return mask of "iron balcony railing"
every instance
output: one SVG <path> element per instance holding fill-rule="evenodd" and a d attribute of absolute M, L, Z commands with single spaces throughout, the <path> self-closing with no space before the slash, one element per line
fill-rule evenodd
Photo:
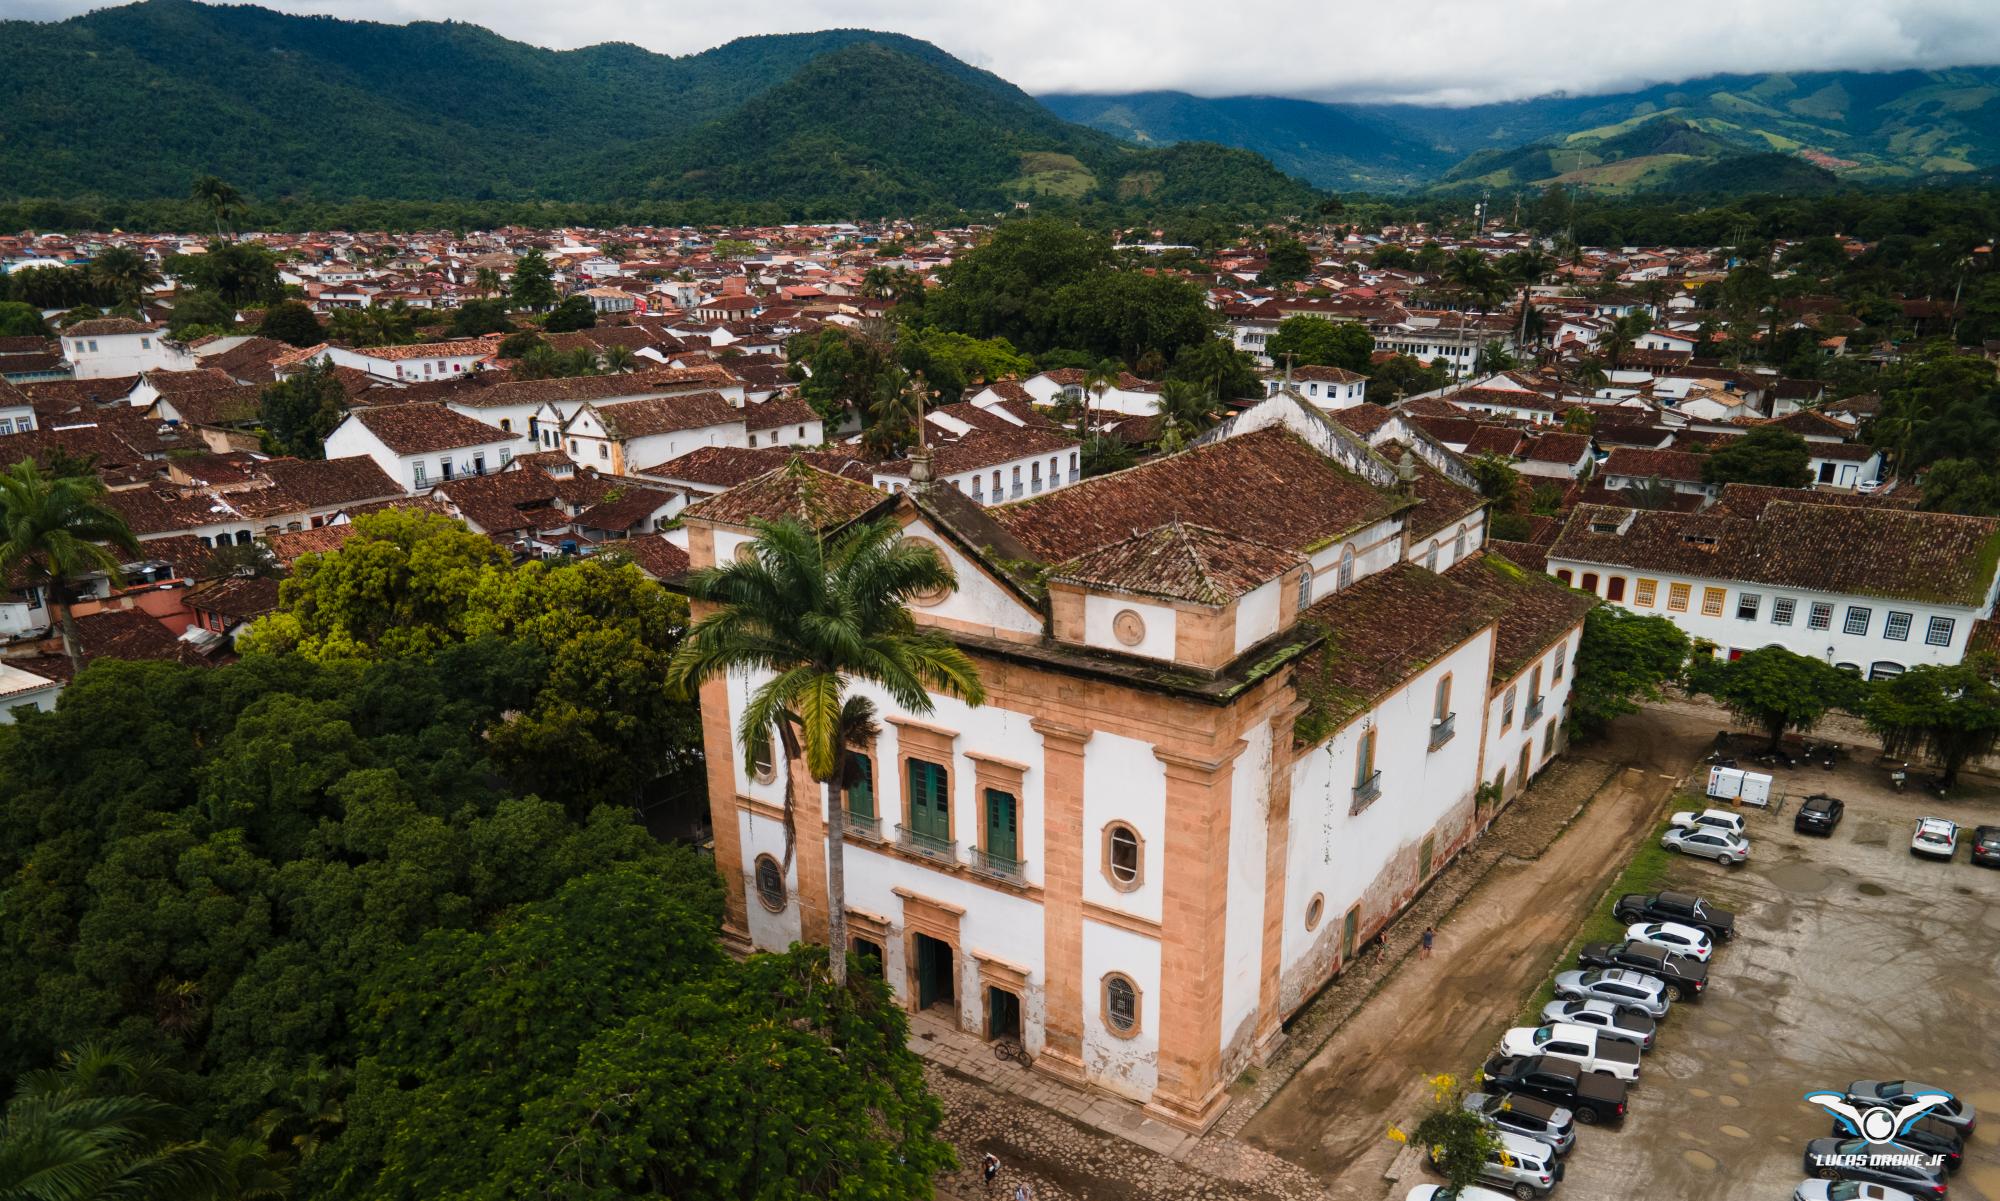
<path fill-rule="evenodd" d="M 1430 732 L 1429 747 L 1430 751 L 1436 751 L 1451 741 L 1455 734 L 1455 712 L 1433 721 Z"/>
<path fill-rule="evenodd" d="M 1353 803 L 1351 807 L 1351 814 L 1358 814 L 1381 795 L 1381 771 L 1377 769 L 1353 788 Z"/>
<path fill-rule="evenodd" d="M 970 866 L 975 870 L 993 876 L 1009 880 L 1020 881 L 1024 879 L 1025 861 L 979 848 L 970 848 Z"/>
<path fill-rule="evenodd" d="M 1545 697 L 1538 696 L 1530 699 L 1527 704 L 1524 713 L 1524 722 L 1531 723 L 1537 721 L 1544 711 Z"/>
<path fill-rule="evenodd" d="M 956 845 L 954 840 L 943 838 L 902 825 L 897 825 L 898 846 L 924 856 L 956 862 Z"/>
<path fill-rule="evenodd" d="M 850 811 L 845 815 L 846 827 L 848 832 L 866 840 L 879 842 L 883 839 L 880 815 L 861 814 Z"/>

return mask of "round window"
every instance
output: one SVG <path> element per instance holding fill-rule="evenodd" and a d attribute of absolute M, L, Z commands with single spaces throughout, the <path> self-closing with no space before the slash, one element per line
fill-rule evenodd
<path fill-rule="evenodd" d="M 1131 609 L 1125 609 L 1116 614 L 1113 620 L 1113 632 L 1118 641 L 1127 646 L 1135 646 L 1140 644 L 1146 636 L 1146 623 L 1139 613 Z"/>
<path fill-rule="evenodd" d="M 1305 926 L 1308 931 L 1315 930 L 1323 915 L 1324 901 L 1323 894 L 1316 893 L 1309 902 L 1305 916 Z"/>
<path fill-rule="evenodd" d="M 737 544 L 732 556 L 737 563 L 746 564 L 756 563 L 757 559 L 754 541 L 744 541 Z"/>
<path fill-rule="evenodd" d="M 780 912 L 786 907 L 787 895 L 783 871 L 777 861 L 770 854 L 759 855 L 755 862 L 755 880 L 759 901 L 771 912 Z"/>
<path fill-rule="evenodd" d="M 776 778 L 774 754 L 774 745 L 777 737 L 774 731 L 760 746 L 753 749 L 750 767 L 753 778 L 760 782 L 768 783 Z"/>

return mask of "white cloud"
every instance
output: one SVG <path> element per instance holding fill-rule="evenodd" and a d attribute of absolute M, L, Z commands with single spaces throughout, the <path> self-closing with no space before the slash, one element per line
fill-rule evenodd
<path fill-rule="evenodd" d="M 548 0 L 267 0 L 270 8 L 394 22 L 450 18 L 484 25 L 510 37 L 562 49 L 617 39 L 676 54 L 691 53 L 740 36 L 844 27 L 891 30 L 924 38 L 1033 92 L 1177 89 L 1206 95 L 1275 94 L 1334 100 L 1394 100 L 1463 104 L 1555 93 L 1596 93 L 1727 72 L 1928 67 L 2000 62 L 2000 28 L 1990 0 L 1686 0 L 1671 4 L 1609 0 L 1435 0 L 1410 5 L 1346 0 L 1017 0 L 1007 5 L 940 0 Z M 0 0 L 0 15 L 49 19 L 91 7 L 90 0 Z"/>

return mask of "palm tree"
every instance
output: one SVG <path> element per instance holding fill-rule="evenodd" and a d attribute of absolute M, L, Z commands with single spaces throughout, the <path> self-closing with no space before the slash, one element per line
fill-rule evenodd
<path fill-rule="evenodd" d="M 1163 383 L 1156 399 L 1156 411 L 1160 424 L 1157 440 L 1160 450 L 1168 454 L 1178 453 L 1215 423 L 1220 407 L 1214 393 L 1188 381 L 1171 380 Z"/>
<path fill-rule="evenodd" d="M 0 578 L 19 578 L 42 591 L 58 620 L 66 652 L 74 669 L 82 670 L 81 650 L 69 592 L 72 581 L 102 571 L 116 584 L 121 582 L 120 561 L 113 548 L 137 557 L 140 545 L 121 516 L 101 503 L 104 486 L 94 478 L 81 476 L 45 477 L 34 460 L 26 459 L 0 475 Z"/>
<path fill-rule="evenodd" d="M 1081 426 L 1084 436 L 1088 437 L 1094 423 L 1094 411 L 1096 407 L 1092 400 L 1101 401 L 1104 394 L 1117 385 L 1123 370 L 1122 364 L 1110 359 L 1102 359 L 1086 371 L 1083 386 L 1085 394 Z"/>
<path fill-rule="evenodd" d="M 97 255 L 88 268 L 90 279 L 113 292 L 121 302 L 137 304 L 142 300 L 145 289 L 161 282 L 162 275 L 143 254 L 129 247 L 112 246 Z"/>
<path fill-rule="evenodd" d="M 603 369 L 606 374 L 620 374 L 633 370 L 637 365 L 637 356 L 630 346 L 620 344 L 614 344 L 604 350 L 602 355 Z"/>
<path fill-rule="evenodd" d="M 1636 310 L 1615 319 L 1600 337 L 1598 345 L 1605 358 L 1613 369 L 1617 368 L 1639 339 L 1652 329 L 1652 321 L 1646 313 Z"/>
<path fill-rule="evenodd" d="M 498 271 L 489 266 L 477 268 L 474 275 L 474 289 L 482 297 L 489 297 L 502 292 L 502 282 Z"/>
<path fill-rule="evenodd" d="M 242 212 L 244 201 L 240 192 L 230 184 L 213 175 L 204 175 L 195 180 L 191 189 L 191 198 L 209 208 L 214 216 L 216 224 L 216 237 L 219 242 L 223 239 L 223 227 L 226 217 Z"/>
<path fill-rule="evenodd" d="M 192 1139 L 192 1125 L 184 1111 L 153 1094 L 159 1064 L 100 1044 L 87 1044 L 61 1055 L 57 1067 L 22 1075 L 0 1121 L 0 1197 L 12 1201 L 85 1201 L 129 1197 L 161 1201 L 194 1201 L 232 1193 L 225 1158 L 212 1145 Z"/>
<path fill-rule="evenodd" d="M 825 791 L 830 969 L 836 983 L 845 982 L 847 946 L 844 891 L 845 792 L 852 748 L 875 723 L 872 703 L 847 691 L 858 680 L 880 689 L 903 711 L 920 717 L 933 711 L 932 692 L 955 696 L 974 706 L 984 702 L 984 688 L 970 657 L 937 631 L 918 631 L 906 602 L 957 585 L 953 570 L 929 547 L 901 540 L 899 527 L 889 518 L 861 524 L 829 537 L 792 517 L 775 523 L 757 523 L 752 555 L 695 573 L 689 580 L 690 597 L 717 607 L 689 629 L 668 670 L 669 683 L 686 690 L 730 672 L 756 672 L 766 678 L 751 694 L 737 725 L 747 763 L 769 762 L 774 732 L 785 747 L 787 766 L 796 755 Z M 787 834 L 790 839 L 791 793 L 787 790 Z"/>

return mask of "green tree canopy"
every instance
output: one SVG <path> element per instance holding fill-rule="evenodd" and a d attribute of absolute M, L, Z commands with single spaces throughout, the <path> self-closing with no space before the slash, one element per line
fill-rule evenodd
<path fill-rule="evenodd" d="M 173 256 L 166 261 L 166 271 L 184 287 L 214 292 L 229 304 L 238 308 L 254 303 L 275 303 L 285 297 L 278 271 L 279 256 L 256 242 L 216 242 L 210 243 L 204 253 Z"/>
<path fill-rule="evenodd" d="M 1703 480 L 1710 484 L 1743 483 L 1802 489 L 1812 483 L 1812 475 L 1809 469 L 1810 451 L 1807 442 L 1799 435 L 1774 426 L 1761 426 L 1707 455 L 1702 464 Z"/>
<path fill-rule="evenodd" d="M 470 338 L 496 333 L 510 333 L 514 326 L 504 301 L 488 298 L 479 298 L 462 303 L 453 314 L 448 333 L 455 338 Z"/>
<path fill-rule="evenodd" d="M 1451 371 L 1440 358 L 1427 366 L 1413 356 L 1397 355 L 1370 369 L 1369 398 L 1377 403 L 1392 405 L 1407 397 L 1425 394 L 1445 387 L 1451 380 Z"/>
<path fill-rule="evenodd" d="M 1188 382 L 1223 400 L 1262 397 L 1264 389 L 1249 355 L 1237 349 L 1226 338 L 1214 337 L 1183 346 L 1175 356 L 1167 374 L 1168 379 Z"/>
<path fill-rule="evenodd" d="M 595 307 L 588 296 L 573 295 L 565 298 L 548 313 L 543 322 L 544 329 L 551 333 L 569 332 L 593 327 L 597 324 Z"/>
<path fill-rule="evenodd" d="M 885 339 L 862 330 L 850 330 L 828 325 L 815 332 L 796 335 L 786 345 L 792 376 L 800 381 L 799 394 L 828 424 L 843 421 L 849 412 L 868 413 L 905 386 L 906 376 L 890 344 Z"/>
<path fill-rule="evenodd" d="M 120 554 L 138 557 L 138 542 L 119 513 L 103 504 L 104 485 L 93 476 L 47 476 L 33 458 L 24 458 L 0 476 L 0 579 L 17 580 L 44 593 L 61 631 L 64 647 L 74 669 L 81 669 L 82 651 L 73 611 L 73 589 L 81 578 L 101 572 L 115 583 L 122 582 Z"/>
<path fill-rule="evenodd" d="M 1268 285 L 1289 283 L 1305 279 L 1311 274 L 1314 266 L 1312 255 L 1304 245 L 1295 238 L 1283 238 L 1272 241 L 1266 250 L 1267 265 L 1258 280 Z"/>
<path fill-rule="evenodd" d="M 2000 687 L 1994 686 L 1992 658 L 1977 656 L 1962 663 L 1944 666 L 1919 665 L 1891 678 L 1869 683 L 1862 713 L 1870 727 L 1883 738 L 1884 752 L 1899 757 L 1927 756 L 1941 767 L 1946 788 L 1952 787 L 1965 762 L 1993 751 L 2000 742 Z"/>
<path fill-rule="evenodd" d="M 264 388 L 260 401 L 263 451 L 306 459 L 325 458 L 324 440 L 339 424 L 347 412 L 347 396 L 330 360 L 320 359 L 293 371 L 288 377 Z"/>
<path fill-rule="evenodd" d="M 1660 700 L 1662 686 L 1682 679 L 1691 647 L 1687 634 L 1666 617 L 1637 615 L 1616 606 L 1600 605 L 1587 612 L 1576 659 L 1570 706 L 1571 720 L 1585 736 L 1599 735 L 1615 717 L 1639 711 L 1637 702 Z"/>
<path fill-rule="evenodd" d="M 979 338 L 1002 337 L 1034 354 L 1057 345 L 1061 313 L 1055 297 L 1060 290 L 1085 280 L 1111 265 L 1110 240 L 1061 219 L 1036 218 L 1003 223 L 987 242 L 959 256 L 943 271 L 942 286 L 925 300 L 926 317 L 932 324 Z"/>
<path fill-rule="evenodd" d="M 1282 365 L 1290 354 L 1296 366 L 1330 366 L 1360 373 L 1369 371 L 1374 341 L 1365 326 L 1355 322 L 1334 322 L 1317 316 L 1295 316 L 1281 320 L 1277 332 L 1268 340 L 1265 350 L 1274 362 Z"/>
<path fill-rule="evenodd" d="M 324 341 L 326 334 L 325 328 L 305 302 L 293 299 L 285 299 L 268 307 L 257 331 L 259 335 L 281 341 L 300 348 L 316 345 Z"/>
<path fill-rule="evenodd" d="M 558 299 L 554 286 L 552 269 L 540 250 L 530 249 L 516 260 L 510 291 L 511 300 L 516 307 L 537 312 L 554 306 Z"/>
<path fill-rule="evenodd" d="M 1858 678 L 1816 657 L 1803 656 L 1776 645 L 1746 652 L 1732 662 L 1698 657 L 1688 676 L 1691 690 L 1711 696 L 1743 720 L 1763 731 L 1774 749 L 1786 731 L 1810 731 L 1831 709 L 1855 709 L 1863 695 Z"/>
<path fill-rule="evenodd" d="M 0 300 L 0 337 L 45 337 L 49 332 L 46 323 L 37 308 L 24 302 Z"/>

